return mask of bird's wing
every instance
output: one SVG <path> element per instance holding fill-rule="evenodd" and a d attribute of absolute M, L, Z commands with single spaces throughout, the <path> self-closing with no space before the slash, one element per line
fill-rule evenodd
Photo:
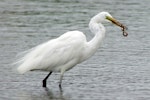
<path fill-rule="evenodd" d="M 83 33 L 76 31 L 70 31 L 72 32 L 68 32 L 56 39 L 51 40 L 38 46 L 34 48 L 28 53 L 26 54 L 22 60 L 22 64 L 20 65 L 20 69 L 24 67 L 24 71 L 26 68 L 28 72 L 30 70 L 34 70 L 38 69 L 41 70 L 45 70 L 49 69 L 50 70 L 56 68 L 54 67 L 63 66 L 61 65 L 65 64 L 74 59 L 78 59 L 78 61 L 81 55 L 82 57 L 83 47 L 84 49 L 84 44 L 86 40 L 85 39 L 85 35 L 84 37 Z"/>

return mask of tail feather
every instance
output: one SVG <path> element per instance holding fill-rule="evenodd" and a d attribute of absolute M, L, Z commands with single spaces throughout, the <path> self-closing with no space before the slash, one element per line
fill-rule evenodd
<path fill-rule="evenodd" d="M 24 53 L 19 54 L 19 57 L 21 55 L 22 56 L 15 64 L 20 66 L 17 68 L 17 70 L 18 72 L 22 74 L 23 74 L 28 71 L 38 69 L 38 67 L 42 58 L 42 56 L 38 57 L 40 56 L 38 56 L 44 48 L 46 44 L 42 44 L 38 46 L 23 52 Z"/>
<path fill-rule="evenodd" d="M 25 59 L 23 58 L 19 60 L 14 64 L 20 67 L 17 67 L 17 71 L 21 74 L 23 74 L 27 72 L 28 71 L 30 71 L 29 63 L 27 66 Z"/>
<path fill-rule="evenodd" d="M 25 66 L 21 65 L 23 66 L 19 66 L 17 69 L 17 71 L 21 74 L 23 74 L 29 71 L 29 69 Z"/>
<path fill-rule="evenodd" d="M 18 54 L 17 56 L 21 58 L 19 59 L 14 63 L 12 64 L 15 65 L 19 66 L 17 69 L 17 71 L 21 74 L 23 74 L 27 72 L 28 71 L 30 71 L 31 67 L 30 69 L 31 64 L 30 66 L 31 62 L 31 57 L 33 57 L 32 54 L 34 53 L 32 53 L 34 49 L 35 48 L 30 49 Z"/>

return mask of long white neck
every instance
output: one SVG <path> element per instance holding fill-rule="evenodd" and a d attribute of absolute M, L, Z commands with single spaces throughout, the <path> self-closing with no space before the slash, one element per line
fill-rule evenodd
<path fill-rule="evenodd" d="M 89 24 L 89 27 L 92 33 L 96 34 L 95 35 L 89 42 L 87 42 L 84 54 L 85 59 L 86 59 L 93 55 L 100 46 L 103 39 L 104 39 L 105 35 L 105 29 L 103 25 L 102 26 L 101 22 L 97 22 L 94 20 L 92 18 Z"/>
<path fill-rule="evenodd" d="M 101 43 L 105 36 L 105 28 L 100 22 L 98 23 L 92 20 L 91 20 L 89 24 L 89 27 L 92 33 L 96 34 L 95 35 L 88 43 L 87 45 L 93 50 L 89 50 L 92 52 L 92 51 L 96 51 L 100 46 Z"/>

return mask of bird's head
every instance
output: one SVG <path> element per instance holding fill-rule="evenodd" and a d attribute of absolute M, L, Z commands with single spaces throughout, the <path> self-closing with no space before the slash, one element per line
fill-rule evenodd
<path fill-rule="evenodd" d="M 120 27 L 121 27 L 122 31 L 123 31 L 123 35 L 126 36 L 128 35 L 128 33 L 124 31 L 127 30 L 127 27 L 122 24 L 114 18 L 107 12 L 100 12 L 100 13 L 96 15 L 96 16 L 92 18 L 92 20 L 98 23 L 103 22 L 110 22 Z"/>

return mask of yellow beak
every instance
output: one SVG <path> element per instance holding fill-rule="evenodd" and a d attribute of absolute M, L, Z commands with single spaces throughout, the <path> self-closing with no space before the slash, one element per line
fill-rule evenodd
<path fill-rule="evenodd" d="M 106 19 L 110 21 L 114 24 L 122 28 L 123 34 L 124 36 L 128 36 L 128 33 L 124 31 L 127 30 L 127 27 L 122 24 L 114 18 L 112 17 L 106 16 Z"/>

